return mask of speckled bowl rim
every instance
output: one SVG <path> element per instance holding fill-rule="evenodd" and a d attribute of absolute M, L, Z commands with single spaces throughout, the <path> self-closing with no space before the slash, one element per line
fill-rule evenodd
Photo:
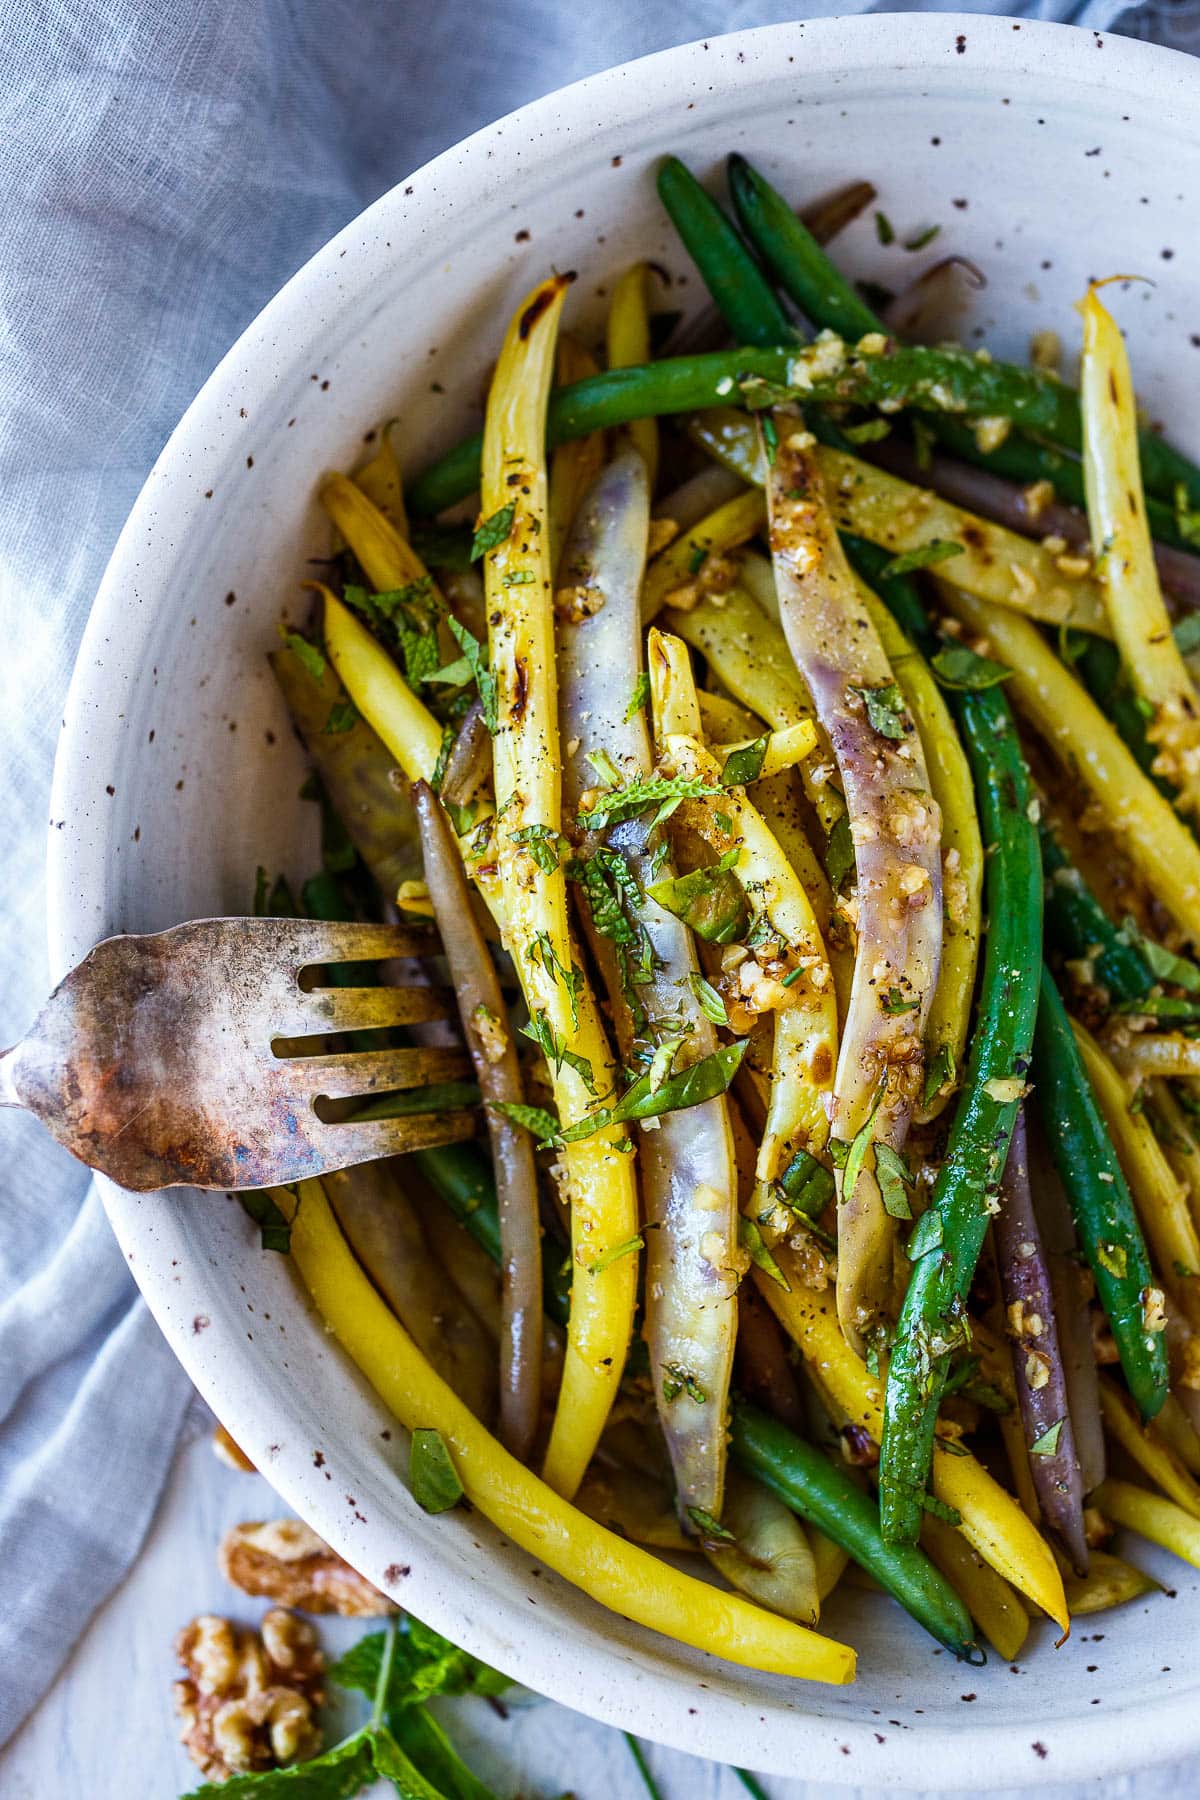
<path fill-rule="evenodd" d="M 307 295 L 361 237 L 364 225 L 410 231 L 452 192 L 454 206 L 467 205 L 487 162 L 491 179 L 543 154 L 538 140 L 617 118 L 635 135 L 647 92 L 664 109 L 701 85 L 731 92 L 760 77 L 762 53 L 803 40 L 806 64 L 817 72 L 887 70 L 913 84 L 933 65 L 952 61 L 969 34 L 972 62 L 1017 78 L 1031 67 L 1054 62 L 1072 84 L 1125 100 L 1162 101 L 1200 95 L 1200 66 L 1180 53 L 1073 27 L 971 14 L 878 14 L 765 27 L 680 46 L 592 76 L 526 106 L 453 147 L 386 195 L 330 242 L 282 288 L 214 370 L 161 453 L 120 535 L 91 613 L 73 676 L 55 770 L 48 852 L 48 935 L 53 974 L 59 978 L 84 946 L 114 927 L 103 915 L 104 873 L 112 848 L 111 829 L 61 830 L 56 824 L 84 818 L 96 760 L 114 743 L 119 684 L 128 678 L 142 624 L 127 599 L 167 476 L 213 440 L 234 387 L 253 404 L 257 352 L 273 335 L 305 328 Z M 817 1689 L 813 1711 L 791 1710 L 763 1735 L 760 1707 L 721 1699 L 681 1726 L 667 1720 L 671 1673 L 640 1681 L 633 1696 L 598 1678 L 590 1691 L 558 1692 L 553 1643 L 543 1627 L 523 1636 L 520 1663 L 506 1672 L 598 1719 L 716 1760 L 740 1761 L 837 1785 L 869 1777 L 875 1788 L 927 1787 L 931 1770 L 981 1789 L 1012 1783 L 1011 1726 L 927 1727 L 893 1736 L 881 1758 L 870 1725 L 821 1716 Z M 1087 1779 L 1185 1755 L 1200 1748 L 1200 1709 L 1186 1692 L 1139 1711 L 1136 1732 L 1122 1710 L 1047 1722 L 1054 1755 L 1020 1774 L 1024 1785 Z M 140 1288 L 185 1368 L 222 1417 L 235 1426 L 249 1404 L 228 1393 L 172 1307 L 171 1274 L 148 1254 L 133 1263 Z M 271 1467 L 270 1479 L 287 1501 L 314 1517 L 301 1468 L 308 1454 L 300 1448 Z M 433 1558 L 405 1592 L 418 1613 L 436 1625 L 444 1612 Z M 121 1246 L 132 1261 L 143 1240 L 119 1193 L 100 1181 Z M 496 1658 L 486 1622 L 457 1619 L 458 1635 L 468 1649 Z M 188 524 L 203 500 L 171 496 Z M 314 1520 L 337 1544 L 337 1520 Z M 1091 73 L 1081 79 L 1072 66 L 1082 54 Z M 121 643 L 120 668 L 110 668 L 113 642 Z M 874 1755 L 847 1759 L 846 1747 Z"/>

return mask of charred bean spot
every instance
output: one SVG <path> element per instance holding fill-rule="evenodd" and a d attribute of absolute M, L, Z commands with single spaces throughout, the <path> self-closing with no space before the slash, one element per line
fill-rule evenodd
<path fill-rule="evenodd" d="M 512 721 L 515 725 L 524 717 L 529 695 L 529 680 L 527 664 L 524 658 L 518 658 L 515 667 L 514 686 L 511 707 Z"/>
<path fill-rule="evenodd" d="M 811 1073 L 814 1084 L 823 1085 L 831 1079 L 833 1074 L 833 1057 L 828 1045 L 820 1043 L 815 1050 L 811 1060 Z"/>
<path fill-rule="evenodd" d="M 577 278 L 574 270 L 555 277 L 541 288 L 521 315 L 518 327 L 518 335 L 521 341 L 525 341 L 538 321 L 562 291 Z"/>
<path fill-rule="evenodd" d="M 1111 400 L 1114 406 L 1119 405 L 1119 393 L 1116 380 L 1115 373 L 1110 369 L 1108 379 L 1108 387 Z"/>

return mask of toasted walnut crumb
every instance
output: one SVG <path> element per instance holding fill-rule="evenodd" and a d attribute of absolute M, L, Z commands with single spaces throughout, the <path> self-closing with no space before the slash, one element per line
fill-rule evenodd
<path fill-rule="evenodd" d="M 987 416 L 977 419 L 974 423 L 973 429 L 977 448 L 981 454 L 987 454 L 999 448 L 1006 441 L 1011 429 L 1011 420 L 1005 416 Z"/>
<path fill-rule="evenodd" d="M 1058 571 L 1069 578 L 1083 578 L 1091 572 L 1092 564 L 1089 556 L 1082 554 L 1063 553 L 1056 556 L 1055 565 Z"/>
<path fill-rule="evenodd" d="M 1038 1391 L 1048 1384 L 1050 1377 L 1049 1357 L 1043 1352 L 1032 1350 L 1026 1356 L 1024 1368 L 1026 1382 L 1031 1390 Z"/>
<path fill-rule="evenodd" d="M 651 519 L 649 523 L 646 558 L 651 559 L 670 544 L 679 534 L 679 526 L 675 520 L 665 516 Z"/>
<path fill-rule="evenodd" d="M 1046 328 L 1032 334 L 1029 345 L 1030 359 L 1034 366 L 1046 372 L 1057 373 L 1061 362 L 1062 352 L 1061 340 L 1058 333 L 1052 329 Z"/>
<path fill-rule="evenodd" d="M 1179 1356 L 1180 1368 L 1177 1377 L 1178 1384 L 1192 1391 L 1200 1391 L 1200 1337 L 1190 1336 L 1180 1345 Z"/>
<path fill-rule="evenodd" d="M 308 1526 L 293 1518 L 264 1522 L 248 1522 L 233 1527 L 220 1542 L 217 1560 L 226 1579 L 247 1594 L 260 1595 L 306 1612 L 358 1617 L 382 1617 L 396 1610 L 390 1601 L 339 1557 Z"/>
<path fill-rule="evenodd" d="M 175 1649 L 188 1674 L 174 1684 L 174 1703 L 180 1722 L 180 1738 L 194 1764 L 211 1780 L 224 1781 L 234 1774 L 286 1766 L 311 1758 L 321 1748 L 321 1734 L 313 1715 L 324 1699 L 322 1680 L 324 1662 L 311 1625 L 275 1607 L 264 1616 L 260 1634 L 213 1615 L 200 1615 L 177 1636 Z"/>
<path fill-rule="evenodd" d="M 1048 479 L 1042 479 L 1030 485 L 1023 490 L 1023 502 L 1032 522 L 1036 522 L 1046 507 L 1054 502 L 1055 492 L 1053 485 Z"/>

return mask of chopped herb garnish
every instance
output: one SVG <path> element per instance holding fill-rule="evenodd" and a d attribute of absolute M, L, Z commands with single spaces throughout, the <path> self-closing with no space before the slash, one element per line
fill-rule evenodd
<path fill-rule="evenodd" d="M 948 1043 L 943 1043 L 928 1064 L 923 1093 L 923 1102 L 926 1109 L 947 1088 L 952 1085 L 956 1077 L 956 1060 L 952 1046 Z"/>
<path fill-rule="evenodd" d="M 1190 498 L 1187 484 L 1181 481 L 1176 483 L 1174 492 L 1176 529 L 1187 545 L 1192 546 L 1200 544 L 1200 511 L 1192 510 L 1189 503 Z"/>
<path fill-rule="evenodd" d="M 644 1240 L 639 1234 L 605 1251 L 589 1267 L 588 1271 L 593 1277 L 623 1258 L 644 1248 Z"/>
<path fill-rule="evenodd" d="M 359 717 L 357 709 L 349 699 L 343 699 L 334 703 L 322 729 L 324 735 L 338 735 L 346 733 L 353 729 Z"/>
<path fill-rule="evenodd" d="M 319 683 L 323 680 L 327 665 L 326 658 L 321 648 L 299 633 L 280 625 L 280 635 L 285 646 L 297 659 L 312 678 Z"/>
<path fill-rule="evenodd" d="M 623 722 L 628 723 L 640 711 L 645 707 L 650 695 L 650 679 L 647 671 L 643 670 L 639 674 L 626 709 Z"/>
<path fill-rule="evenodd" d="M 922 1496 L 921 1503 L 924 1510 L 934 1517 L 954 1527 L 961 1527 L 962 1519 L 961 1515 L 956 1509 L 927 1492 Z"/>
<path fill-rule="evenodd" d="M 516 509 L 515 501 L 499 509 L 475 527 L 469 559 L 474 562 L 507 539 L 511 531 Z"/>
<path fill-rule="evenodd" d="M 929 1252 L 941 1248 L 944 1240 L 943 1222 L 940 1214 L 932 1208 L 921 1216 L 909 1238 L 906 1251 L 909 1260 L 914 1261 Z"/>
<path fill-rule="evenodd" d="M 1064 1419 L 1059 1418 L 1029 1446 L 1029 1454 L 1039 1456 L 1051 1456 L 1057 1453 Z"/>
<path fill-rule="evenodd" d="M 740 1040 L 694 1062 L 654 1087 L 649 1072 L 635 1081 L 613 1106 L 601 1108 L 557 1135 L 560 1143 L 577 1142 L 613 1124 L 661 1116 L 713 1099 L 726 1092 L 748 1047 L 747 1040 Z"/>
<path fill-rule="evenodd" d="M 584 987 L 583 973 L 572 963 L 569 967 L 564 965 L 559 957 L 548 932 L 543 930 L 535 933 L 525 953 L 527 960 L 538 960 L 549 975 L 556 981 L 561 981 L 567 992 L 573 1027 L 579 1029 L 578 1001 Z"/>
<path fill-rule="evenodd" d="M 435 1514 L 451 1509 L 462 1499 L 464 1490 L 441 1432 L 434 1428 L 417 1428 L 412 1433 L 409 1468 L 410 1485 L 414 1497 L 424 1511 Z"/>
<path fill-rule="evenodd" d="M 570 1050 L 565 1039 L 555 1031 L 545 1012 L 538 1011 L 533 1013 L 528 1023 L 518 1029 L 540 1048 L 556 1075 L 564 1065 L 570 1068 L 579 1076 L 590 1094 L 595 1095 L 597 1091 L 590 1061 Z"/>
<path fill-rule="evenodd" d="M 662 1389 L 664 1399 L 669 1403 L 685 1392 L 696 1404 L 705 1404 L 707 1397 L 704 1388 L 696 1378 L 679 1365 L 670 1364 L 664 1366 Z"/>
<path fill-rule="evenodd" d="M 884 419 L 871 419 L 854 425 L 842 427 L 842 434 L 849 441 L 856 444 L 864 444 L 881 441 L 889 436 L 891 429 L 890 423 Z"/>
<path fill-rule="evenodd" d="M 835 822 L 830 832 L 826 848 L 825 867 L 831 886 L 836 894 L 841 888 L 847 877 L 854 874 L 856 867 L 855 853 L 848 812 L 843 812 Z"/>
<path fill-rule="evenodd" d="M 741 1214 L 738 1223 L 738 1239 L 740 1247 L 746 1251 L 752 1263 L 766 1274 L 780 1287 L 790 1292 L 790 1286 L 778 1264 L 768 1248 L 757 1223 Z"/>
<path fill-rule="evenodd" d="M 239 1197 L 243 1209 L 259 1228 L 261 1248 L 283 1254 L 290 1253 L 291 1225 L 267 1189 L 243 1192 Z M 296 1206 L 300 1205 L 299 1197 L 294 1187 L 288 1187 Z"/>
<path fill-rule="evenodd" d="M 751 742 L 730 751 L 724 759 L 720 778 L 722 787 L 744 786 L 760 778 L 770 740 L 769 734 L 765 734 Z"/>
<path fill-rule="evenodd" d="M 877 210 L 874 216 L 876 235 L 880 244 L 886 246 L 892 244 L 895 239 L 895 231 L 886 214 Z"/>
<path fill-rule="evenodd" d="M 674 776 L 635 780 L 600 796 L 591 807 L 578 811 L 578 824 L 585 829 L 602 830 L 613 824 L 636 816 L 653 805 L 659 806 L 653 824 L 663 823 L 684 799 L 710 798 L 720 796 L 722 790 L 696 778 Z"/>
<path fill-rule="evenodd" d="M 597 775 L 602 785 L 608 789 L 619 787 L 623 779 L 622 772 L 607 749 L 600 747 L 588 752 L 586 759 Z"/>
<path fill-rule="evenodd" d="M 956 691 L 981 691 L 995 686 L 1009 679 L 1013 672 L 1008 666 L 977 654 L 961 642 L 949 640 L 931 657 L 931 667 L 943 687 Z"/>
<path fill-rule="evenodd" d="M 718 863 L 655 883 L 647 891 L 652 899 L 686 924 L 706 942 L 722 944 L 740 941 L 749 926 L 750 911 L 744 890 L 732 870 L 741 853 L 735 848 L 724 855 Z"/>
<path fill-rule="evenodd" d="M 694 577 L 699 574 L 709 554 L 708 548 L 704 544 L 696 543 L 692 547 L 688 562 L 688 573 Z"/>
<path fill-rule="evenodd" d="M 835 1190 L 834 1178 L 819 1160 L 808 1151 L 800 1150 L 780 1176 L 779 1183 L 786 1205 L 810 1220 L 818 1216 L 833 1197 Z"/>
<path fill-rule="evenodd" d="M 1127 1252 L 1124 1246 L 1110 1241 L 1102 1241 L 1097 1244 L 1096 1257 L 1102 1268 L 1116 1279 L 1124 1279 L 1127 1272 Z"/>
<path fill-rule="evenodd" d="M 1179 986 L 1191 993 L 1200 993 L 1200 966 L 1172 952 L 1145 936 L 1132 916 L 1127 916 L 1123 919 L 1119 934 L 1123 941 L 1139 952 L 1157 980 Z M 1132 1010 L 1140 1010 L 1136 1005 Z"/>
<path fill-rule="evenodd" d="M 893 558 L 880 570 L 879 579 L 886 580 L 937 565 L 963 553 L 963 546 L 953 541 L 935 539 Z"/>
<path fill-rule="evenodd" d="M 689 983 L 706 1018 L 715 1025 L 727 1027 L 729 1023 L 725 1004 L 720 995 L 701 973 L 693 971 L 689 976 Z"/>
<path fill-rule="evenodd" d="M 1174 627 L 1173 634 L 1177 648 L 1183 656 L 1188 656 L 1200 649 L 1200 611 L 1192 611 L 1179 620 Z M 1200 511 L 1191 515 L 1197 526 L 1197 538 L 1189 541 L 1200 541 Z"/>
<path fill-rule="evenodd" d="M 558 869 L 560 862 L 560 850 L 564 842 L 559 833 L 549 826 L 542 824 L 535 824 L 510 832 L 509 837 L 511 842 L 526 849 L 537 867 L 545 874 L 552 874 Z"/>
<path fill-rule="evenodd" d="M 893 741 L 903 740 L 908 728 L 905 704 L 898 685 L 894 682 L 878 687 L 851 687 L 850 692 L 857 694 L 862 700 L 870 727 L 880 735 Z"/>
<path fill-rule="evenodd" d="M 496 1102 L 489 1102 L 490 1108 L 512 1123 L 528 1131 L 541 1143 L 548 1143 L 556 1139 L 560 1130 L 560 1123 L 556 1116 L 543 1108 L 516 1102 Z"/>
<path fill-rule="evenodd" d="M 474 678 L 488 731 L 494 736 L 498 728 L 497 693 L 496 678 L 487 665 L 485 650 L 473 634 L 449 613 L 446 618 L 447 627 L 464 653 L 464 657 Z"/>
<path fill-rule="evenodd" d="M 506 588 L 533 584 L 537 578 L 530 568 L 523 568 L 515 571 L 504 573 L 502 577 L 502 585 Z"/>
<path fill-rule="evenodd" d="M 688 1517 L 706 1542 L 720 1545 L 736 1543 L 736 1537 L 708 1512 L 697 1506 L 687 1507 Z"/>
<path fill-rule="evenodd" d="M 914 1184 L 914 1178 L 903 1156 L 890 1145 L 880 1142 L 875 1145 L 875 1172 L 885 1210 L 894 1219 L 911 1220 L 912 1214 L 906 1190 Z"/>
<path fill-rule="evenodd" d="M 865 1122 L 847 1145 L 843 1140 L 829 1139 L 834 1162 L 843 1169 L 842 1199 L 844 1203 L 852 1197 L 868 1151 L 871 1146 L 875 1119 L 882 1101 L 882 1084 Z M 839 1152 L 842 1159 L 839 1164 Z"/>
<path fill-rule="evenodd" d="M 907 998 L 901 989 L 892 986 L 883 995 L 881 999 L 881 1008 L 886 1014 L 895 1015 L 917 1009 L 920 1004 L 919 998 Z"/>
<path fill-rule="evenodd" d="M 935 224 L 915 234 L 904 242 L 904 250 L 911 252 L 915 252 L 924 248 L 938 237 L 941 227 Z"/>
<path fill-rule="evenodd" d="M 778 448 L 778 431 L 773 417 L 768 414 L 761 419 L 761 431 L 764 448 L 768 464 L 773 466 L 776 460 Z"/>

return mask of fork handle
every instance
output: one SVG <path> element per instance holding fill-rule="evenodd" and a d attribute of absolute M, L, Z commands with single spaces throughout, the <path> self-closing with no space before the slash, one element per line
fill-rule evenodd
<path fill-rule="evenodd" d="M 14 1078 L 13 1069 L 17 1052 L 21 1046 L 17 1045 L 0 1053 L 0 1106 L 23 1108 L 27 1105 L 19 1092 Z"/>

